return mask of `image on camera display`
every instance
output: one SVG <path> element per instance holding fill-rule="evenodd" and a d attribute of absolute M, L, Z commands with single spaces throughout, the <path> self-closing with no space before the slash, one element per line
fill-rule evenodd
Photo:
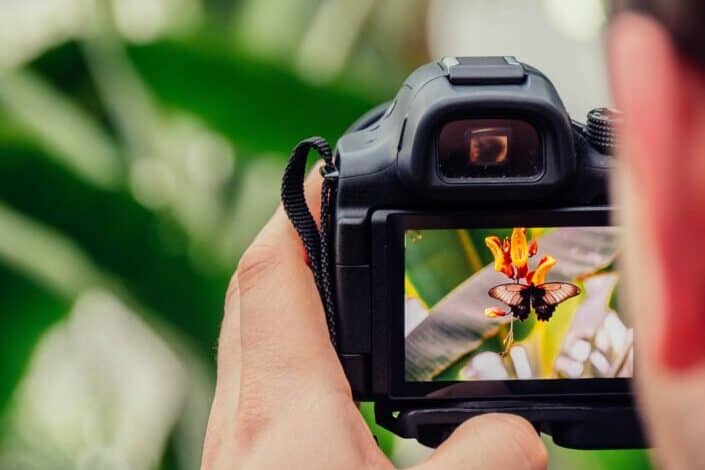
<path fill-rule="evenodd" d="M 500 380 L 627 378 L 633 375 L 633 330 L 629 321 L 622 316 L 617 303 L 618 272 L 615 267 L 618 245 L 618 228 L 602 227 L 513 228 L 408 230 L 405 235 L 405 304 L 404 321 L 405 381 L 410 382 Z"/>

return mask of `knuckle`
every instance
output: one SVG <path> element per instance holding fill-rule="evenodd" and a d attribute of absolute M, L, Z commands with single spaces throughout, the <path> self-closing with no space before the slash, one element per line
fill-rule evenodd
<path fill-rule="evenodd" d="M 526 453 L 527 459 L 527 467 L 531 469 L 546 469 L 548 465 L 548 452 L 544 444 L 540 439 L 535 437 L 535 444 L 527 445 L 528 448 Z"/>
<path fill-rule="evenodd" d="M 541 440 L 536 439 L 540 443 L 534 446 L 534 450 L 531 455 L 531 463 L 533 468 L 542 469 L 547 468 L 549 459 L 548 451 L 546 447 Z"/>
<path fill-rule="evenodd" d="M 271 245 L 257 243 L 249 247 L 242 256 L 235 274 L 237 284 L 236 288 L 239 294 L 244 293 L 256 285 L 266 274 L 271 272 L 276 268 L 279 263 L 279 258 L 278 250 L 275 246 Z"/>

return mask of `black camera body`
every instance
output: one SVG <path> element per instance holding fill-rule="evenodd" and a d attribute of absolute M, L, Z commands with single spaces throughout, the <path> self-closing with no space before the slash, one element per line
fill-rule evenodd
<path fill-rule="evenodd" d="M 629 377 L 483 380 L 417 380 L 409 371 L 409 345 L 405 337 L 405 247 L 410 231 L 480 229 L 491 227 L 609 227 L 613 211 L 607 201 L 607 179 L 613 164 L 611 122 L 619 115 L 602 109 L 591 113 L 587 126 L 571 121 L 553 84 L 543 73 L 510 57 L 481 58 L 448 58 L 420 67 L 407 78 L 394 100 L 367 113 L 337 142 L 333 162 L 323 172 L 333 189 L 330 198 L 330 234 L 325 234 L 331 247 L 328 266 L 334 290 L 334 331 L 337 350 L 356 400 L 375 402 L 377 422 L 402 436 L 413 437 L 428 445 L 438 445 L 458 424 L 475 415 L 496 410 L 523 415 L 562 446 L 578 448 L 620 448 L 644 446 L 632 402 Z M 433 327 L 417 339 L 435 347 L 447 338 L 450 344 L 464 344 L 453 321 Z M 520 283 L 517 268 L 509 267 L 515 284 Z M 540 300 L 522 298 L 529 308 Z"/>

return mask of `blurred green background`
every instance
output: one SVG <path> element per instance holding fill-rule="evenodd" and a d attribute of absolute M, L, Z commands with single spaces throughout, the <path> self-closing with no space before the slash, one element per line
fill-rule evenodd
<path fill-rule="evenodd" d="M 215 346 L 227 281 L 241 253 L 277 204 L 279 177 L 289 151 L 300 138 L 320 134 L 334 142 L 347 125 L 368 108 L 391 97 L 407 73 L 420 64 L 443 55 L 514 55 L 544 70 L 556 82 L 570 112 L 580 118 L 593 106 L 607 102 L 600 34 L 605 12 L 597 0 L 56 0 L 3 0 L 0 4 L 0 469 L 128 468 L 197 468 L 214 381 Z M 551 447 L 553 468 L 648 468 L 648 458 L 641 452 L 576 452 Z M 400 467 L 422 460 L 429 450 L 377 431 L 384 449 Z"/>

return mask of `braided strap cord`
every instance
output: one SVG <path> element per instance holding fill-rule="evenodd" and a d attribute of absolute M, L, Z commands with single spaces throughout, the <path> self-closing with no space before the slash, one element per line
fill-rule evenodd
<path fill-rule="evenodd" d="M 294 148 L 284 172 L 281 189 L 281 198 L 284 209 L 302 241 L 309 259 L 315 282 L 324 307 L 331 343 L 337 346 L 336 335 L 335 306 L 331 274 L 331 221 L 330 206 L 335 190 L 335 178 L 330 177 L 336 171 L 330 146 L 324 138 L 312 137 L 301 142 Z M 306 202 L 304 194 L 304 184 L 307 160 L 311 149 L 315 150 L 325 160 L 325 165 L 321 169 L 324 179 L 322 186 L 321 213 L 321 226 L 318 228 Z"/>

